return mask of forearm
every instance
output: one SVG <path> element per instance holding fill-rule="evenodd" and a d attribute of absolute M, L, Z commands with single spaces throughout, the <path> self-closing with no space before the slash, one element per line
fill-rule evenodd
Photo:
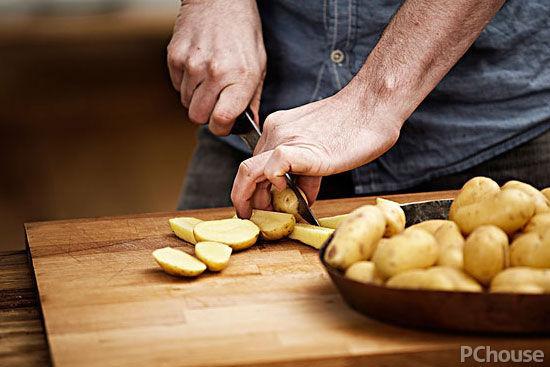
<path fill-rule="evenodd" d="M 438 1 L 424 0 L 407 0 L 394 16 L 360 71 L 350 84 L 350 88 L 358 91 L 368 109 L 391 115 L 392 120 L 399 124 L 403 123 L 467 50 L 503 4 L 505 0 L 442 0 Z"/>

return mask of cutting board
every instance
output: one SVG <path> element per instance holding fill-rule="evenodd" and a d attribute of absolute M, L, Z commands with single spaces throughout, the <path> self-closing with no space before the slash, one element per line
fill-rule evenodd
<path fill-rule="evenodd" d="M 460 345 L 484 345 L 512 347 L 550 350 L 550 338 L 529 339 L 480 337 L 422 332 L 394 327 L 364 317 L 350 309 L 341 300 L 319 261 L 317 251 L 294 241 L 261 242 L 250 249 L 233 255 L 229 267 L 220 274 L 205 274 L 196 279 L 176 278 L 161 272 L 150 254 L 154 249 L 167 246 L 177 247 L 192 253 L 192 246 L 176 238 L 170 231 L 168 219 L 175 216 L 195 216 L 202 219 L 215 219 L 233 216 L 231 208 L 34 223 L 26 224 L 26 232 L 53 362 L 57 366 L 238 366 L 250 365 L 271 366 L 357 366 L 389 364 L 420 366 L 460 365 Z M 318 217 L 346 213 L 363 204 L 373 203 L 372 197 L 317 202 L 313 208 Z M 452 192 L 388 197 L 401 202 L 449 198 Z"/>

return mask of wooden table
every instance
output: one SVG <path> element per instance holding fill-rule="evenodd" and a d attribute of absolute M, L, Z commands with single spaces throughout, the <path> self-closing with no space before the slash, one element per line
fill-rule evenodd
<path fill-rule="evenodd" d="M 166 219 L 176 215 L 192 215 L 205 219 L 226 217 L 232 214 L 231 208 L 210 210 L 26 224 L 26 228 L 52 357 L 56 366 L 123 366 L 127 365 L 212 366 L 383 366 L 430 366 L 475 365 L 459 363 L 460 345 L 489 345 L 496 349 L 544 349 L 546 356 L 550 350 L 550 338 L 486 337 L 415 331 L 384 324 L 359 315 L 344 304 L 320 264 L 315 250 L 291 241 L 257 244 L 253 249 L 233 255 L 231 266 L 221 274 L 206 274 L 195 280 L 173 278 L 161 272 L 150 256 L 151 250 L 164 246 L 178 246 L 191 253 L 192 247 L 181 242 L 170 233 Z M 1 336 L 9 342 L 1 344 L 0 365 L 44 365 L 48 360 L 33 297 L 29 271 L 20 252 L 2 256 L 2 295 L 9 295 L 2 311 Z M 347 212 L 362 204 L 372 202 L 369 197 L 315 203 L 314 211 L 320 216 Z M 397 196 L 392 199 L 403 202 L 449 197 L 451 193 L 441 193 Z"/>

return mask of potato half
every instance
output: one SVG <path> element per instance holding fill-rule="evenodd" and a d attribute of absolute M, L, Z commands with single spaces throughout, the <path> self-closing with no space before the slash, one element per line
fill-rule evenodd
<path fill-rule="evenodd" d="M 340 224 L 347 218 L 349 214 L 341 214 L 343 215 L 338 215 L 330 217 L 320 218 L 319 220 L 319 224 L 323 227 L 335 229 L 337 229 Z"/>
<path fill-rule="evenodd" d="M 195 254 L 199 260 L 201 260 L 207 266 L 210 271 L 220 271 L 226 268 L 229 262 L 232 251 L 232 248 L 225 244 L 217 242 L 198 242 L 195 246 Z"/>
<path fill-rule="evenodd" d="M 177 237 L 189 243 L 194 244 L 197 242 L 194 235 L 193 230 L 194 226 L 203 221 L 197 218 L 189 217 L 178 217 L 176 218 L 169 219 L 169 224 L 172 230 Z"/>
<path fill-rule="evenodd" d="M 201 274 L 206 269 L 206 265 L 194 257 L 180 250 L 169 247 L 166 247 L 153 251 L 152 255 L 161 268 L 167 273 L 177 276 L 193 277 Z"/>
<path fill-rule="evenodd" d="M 296 221 L 294 215 L 286 213 L 258 210 L 254 210 L 250 220 L 259 227 L 262 237 L 267 240 L 278 240 L 287 236 L 293 231 Z"/>
<path fill-rule="evenodd" d="M 320 249 L 321 246 L 327 241 L 330 236 L 334 231 L 334 229 L 322 227 L 306 224 L 299 223 L 294 226 L 293 230 L 288 236 L 290 239 L 297 240 L 316 249 Z"/>
<path fill-rule="evenodd" d="M 234 218 L 227 219 L 206 221 L 197 224 L 194 228 L 194 233 L 196 240 L 201 242 L 205 241 L 212 242 L 218 242 L 223 243 L 231 247 L 235 250 L 241 250 L 250 247 L 256 243 L 260 232 L 259 227 L 249 220 Z"/>

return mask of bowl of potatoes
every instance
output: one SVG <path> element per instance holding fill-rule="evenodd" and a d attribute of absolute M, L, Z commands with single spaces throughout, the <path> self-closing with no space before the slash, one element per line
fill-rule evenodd
<path fill-rule="evenodd" d="M 359 312 L 371 318 L 408 327 L 464 332 L 537 334 L 550 333 L 550 189 L 539 190 L 530 185 L 517 181 L 510 181 L 501 186 L 487 177 L 475 177 L 465 184 L 454 200 L 440 201 L 403 205 L 379 198 L 375 205 L 364 205 L 346 216 L 320 250 L 321 261 L 346 303 Z"/>

